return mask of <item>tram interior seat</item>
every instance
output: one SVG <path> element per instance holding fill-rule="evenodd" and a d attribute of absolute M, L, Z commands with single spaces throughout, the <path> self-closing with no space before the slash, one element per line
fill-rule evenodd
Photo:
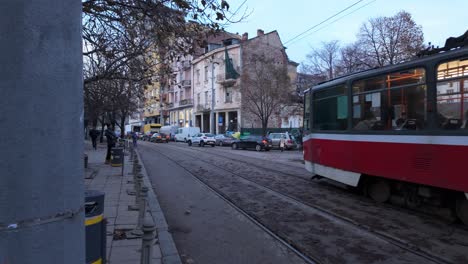
<path fill-rule="evenodd" d="M 460 119 L 456 119 L 450 118 L 446 120 L 447 121 L 443 123 L 443 128 L 449 130 L 453 130 L 458 129 L 460 128 L 462 124 Z M 466 130 L 466 125 L 465 128 Z"/>
<path fill-rule="evenodd" d="M 385 130 L 385 125 L 383 121 L 377 120 L 379 121 L 375 121 L 372 125 L 371 130 Z"/>
<path fill-rule="evenodd" d="M 407 130 L 416 130 L 421 129 L 421 126 L 417 120 L 418 119 L 408 119 L 403 123 L 402 128 L 402 129 Z"/>

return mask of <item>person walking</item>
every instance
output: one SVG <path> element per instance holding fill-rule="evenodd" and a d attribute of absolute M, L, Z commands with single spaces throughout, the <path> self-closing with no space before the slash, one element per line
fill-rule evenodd
<path fill-rule="evenodd" d="M 133 142 L 133 147 L 137 147 L 137 141 L 138 135 L 137 137 L 137 132 L 132 132 L 132 136 L 131 134 Z"/>
<path fill-rule="evenodd" d="M 108 164 L 111 162 L 111 150 L 115 145 L 117 138 L 116 134 L 114 132 L 110 127 L 110 124 L 106 124 L 105 137 L 106 135 L 107 143 L 107 153 L 105 163 Z"/>
<path fill-rule="evenodd" d="M 92 140 L 92 145 L 95 151 L 97 148 L 97 138 L 100 134 L 100 133 L 97 129 L 96 131 L 96 127 L 94 127 L 90 130 L 89 134 Z"/>
<path fill-rule="evenodd" d="M 285 136 L 283 136 L 285 135 L 281 136 L 280 140 L 280 144 L 279 144 L 281 152 L 283 152 L 283 151 L 285 147 Z"/>

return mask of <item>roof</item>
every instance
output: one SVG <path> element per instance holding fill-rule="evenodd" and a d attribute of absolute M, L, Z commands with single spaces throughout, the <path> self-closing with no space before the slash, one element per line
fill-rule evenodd
<path fill-rule="evenodd" d="M 380 68 L 371 69 L 359 72 L 354 73 L 336 78 L 319 84 L 313 87 L 313 90 L 320 89 L 330 86 L 341 84 L 345 82 L 359 78 L 363 78 L 376 75 L 380 73 L 384 73 L 399 70 L 406 68 L 412 68 L 420 66 L 423 66 L 429 62 L 434 60 L 436 61 L 440 61 L 452 59 L 459 57 L 467 56 L 466 59 L 468 59 L 468 46 L 463 48 L 457 49 L 433 55 L 421 58 L 415 59 L 410 61 L 392 65 L 385 66 Z"/>

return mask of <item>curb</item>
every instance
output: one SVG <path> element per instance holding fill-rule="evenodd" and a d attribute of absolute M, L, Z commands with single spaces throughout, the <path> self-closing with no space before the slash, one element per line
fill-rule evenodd
<path fill-rule="evenodd" d="M 161 208 L 158 200 L 150 181 L 145 167 L 143 163 L 137 148 L 135 152 L 139 160 L 142 167 L 143 181 L 145 185 L 152 188 L 148 188 L 148 204 L 149 210 L 154 221 L 157 233 L 162 256 L 162 264 L 182 264 L 178 251 L 174 242 L 171 234 L 168 230 L 168 226 L 165 217 Z"/>

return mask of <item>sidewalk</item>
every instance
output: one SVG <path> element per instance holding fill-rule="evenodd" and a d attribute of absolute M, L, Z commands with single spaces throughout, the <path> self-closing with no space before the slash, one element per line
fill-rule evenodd
<path fill-rule="evenodd" d="M 101 191 L 105 193 L 104 212 L 104 216 L 107 220 L 107 231 L 106 252 L 107 263 L 114 264 L 131 264 L 140 263 L 140 258 L 142 243 L 142 238 L 127 238 L 126 233 L 136 227 L 138 220 L 138 211 L 129 211 L 127 206 L 135 204 L 135 196 L 131 196 L 127 194 L 127 189 L 133 189 L 133 184 L 128 182 L 134 181 L 132 171 L 133 165 L 128 154 L 125 157 L 124 169 L 122 177 L 122 167 L 114 167 L 104 163 L 107 149 L 106 144 L 98 144 L 97 150 L 92 149 L 91 141 L 85 141 L 85 152 L 88 156 L 88 167 L 85 171 L 85 185 L 86 189 Z M 156 226 L 156 237 L 153 252 L 152 264 L 177 264 L 181 263 L 179 256 L 171 235 L 168 231 L 167 225 L 163 214 L 148 178 L 145 170 L 143 166 L 142 171 L 144 178 L 144 184 L 149 188 L 148 197 L 147 216 L 151 216 Z"/>

